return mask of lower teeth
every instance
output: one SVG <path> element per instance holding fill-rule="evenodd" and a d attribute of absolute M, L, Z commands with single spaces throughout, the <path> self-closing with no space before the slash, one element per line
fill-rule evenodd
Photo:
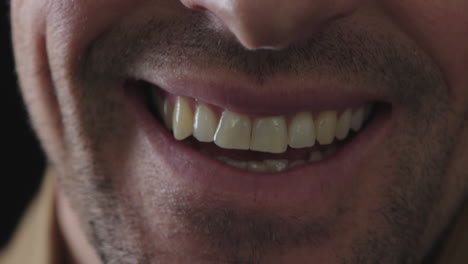
<path fill-rule="evenodd" d="M 318 162 L 335 154 L 337 150 L 336 146 L 332 145 L 322 152 L 320 151 L 315 151 L 310 154 L 308 160 L 284 160 L 286 159 L 274 160 L 270 159 L 261 161 L 241 161 L 232 159 L 227 157 L 221 156 L 216 157 L 216 159 L 230 166 L 237 168 L 255 172 L 280 172 L 310 163 L 314 163 Z"/>

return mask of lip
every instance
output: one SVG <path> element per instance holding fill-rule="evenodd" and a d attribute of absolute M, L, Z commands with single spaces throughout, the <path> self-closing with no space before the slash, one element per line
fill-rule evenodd
<path fill-rule="evenodd" d="M 251 201 L 277 206 L 282 205 L 287 206 L 292 203 L 313 201 L 321 196 L 332 193 L 340 186 L 345 186 L 348 181 L 358 176 L 364 162 L 377 154 L 379 142 L 383 140 L 391 122 L 391 111 L 385 111 L 378 115 L 359 133 L 355 137 L 332 156 L 317 163 L 312 163 L 277 173 L 257 173 L 239 169 L 232 167 L 202 153 L 179 141 L 175 140 L 168 130 L 163 127 L 150 112 L 135 87 L 126 87 L 125 94 L 127 107 L 136 120 L 151 146 L 155 157 L 161 158 L 172 172 L 170 180 L 182 185 L 200 188 L 206 193 L 218 193 L 229 194 L 233 199 L 242 204 Z"/>
<path fill-rule="evenodd" d="M 162 71 L 155 75 L 153 71 L 145 69 L 136 74 L 134 79 L 144 81 L 157 87 L 162 91 L 172 95 L 189 97 L 216 107 L 251 116 L 257 115 L 262 116 L 284 115 L 293 114 L 302 111 L 317 112 L 325 110 L 333 110 L 342 112 L 349 108 L 355 109 L 368 103 L 390 101 L 389 99 L 371 92 L 367 92 L 357 84 L 349 82 L 344 85 L 342 81 L 333 81 L 328 78 L 317 78 L 313 77 L 307 78 L 273 77 L 263 81 L 249 79 L 242 75 L 221 70 L 203 70 L 195 72 L 182 67 L 181 71 L 176 74 Z"/>

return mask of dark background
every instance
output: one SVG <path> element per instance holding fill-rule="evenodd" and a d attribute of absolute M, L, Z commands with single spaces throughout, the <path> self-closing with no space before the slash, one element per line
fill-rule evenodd
<path fill-rule="evenodd" d="M 5 108 L 1 111 L 4 116 L 1 128 L 2 134 L 0 147 L 1 155 L 0 206 L 0 249 L 4 246 L 15 229 L 18 220 L 26 207 L 36 192 L 44 171 L 44 156 L 35 137 L 26 114 L 26 111 L 21 98 L 16 79 L 12 55 L 8 1 L 0 1 L 0 47 L 1 81 L 0 83 L 2 104 Z"/>

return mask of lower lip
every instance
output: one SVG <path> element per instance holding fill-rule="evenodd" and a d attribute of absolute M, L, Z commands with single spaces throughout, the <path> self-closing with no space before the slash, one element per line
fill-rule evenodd
<path fill-rule="evenodd" d="M 379 146 L 385 137 L 386 132 L 391 120 L 391 111 L 387 111 L 377 114 L 373 120 L 359 133 L 332 156 L 319 162 L 309 164 L 277 173 L 259 173 L 238 169 L 225 164 L 210 157 L 173 138 L 169 131 L 156 120 L 147 108 L 142 97 L 134 88 L 125 89 L 125 102 L 131 114 L 140 125 L 143 132 L 147 137 L 155 154 L 155 158 L 161 159 L 171 173 L 167 180 L 201 190 L 205 193 L 221 193 L 241 202 L 252 201 L 256 203 L 270 203 L 274 205 L 283 204 L 287 205 L 299 201 L 310 201 L 324 195 L 329 195 L 338 191 L 337 186 L 346 186 L 346 182 L 358 176 L 364 167 L 366 161 L 376 157 Z"/>

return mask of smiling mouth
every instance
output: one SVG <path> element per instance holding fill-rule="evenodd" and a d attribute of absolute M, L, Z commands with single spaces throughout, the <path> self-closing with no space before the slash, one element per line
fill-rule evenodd
<path fill-rule="evenodd" d="M 158 87 L 146 82 L 138 81 L 137 85 L 141 87 L 145 95 L 146 105 L 153 116 L 175 139 L 208 156 L 217 161 L 237 169 L 259 173 L 277 173 L 318 163 L 331 159 L 344 148 L 359 134 L 363 132 L 374 119 L 389 112 L 391 108 L 388 103 L 373 101 L 368 101 L 357 104 L 339 106 L 335 109 L 311 110 L 305 109 L 292 113 L 277 113 L 270 115 L 260 115 L 245 113 L 241 113 L 205 102 L 195 98 L 170 94 Z"/>

